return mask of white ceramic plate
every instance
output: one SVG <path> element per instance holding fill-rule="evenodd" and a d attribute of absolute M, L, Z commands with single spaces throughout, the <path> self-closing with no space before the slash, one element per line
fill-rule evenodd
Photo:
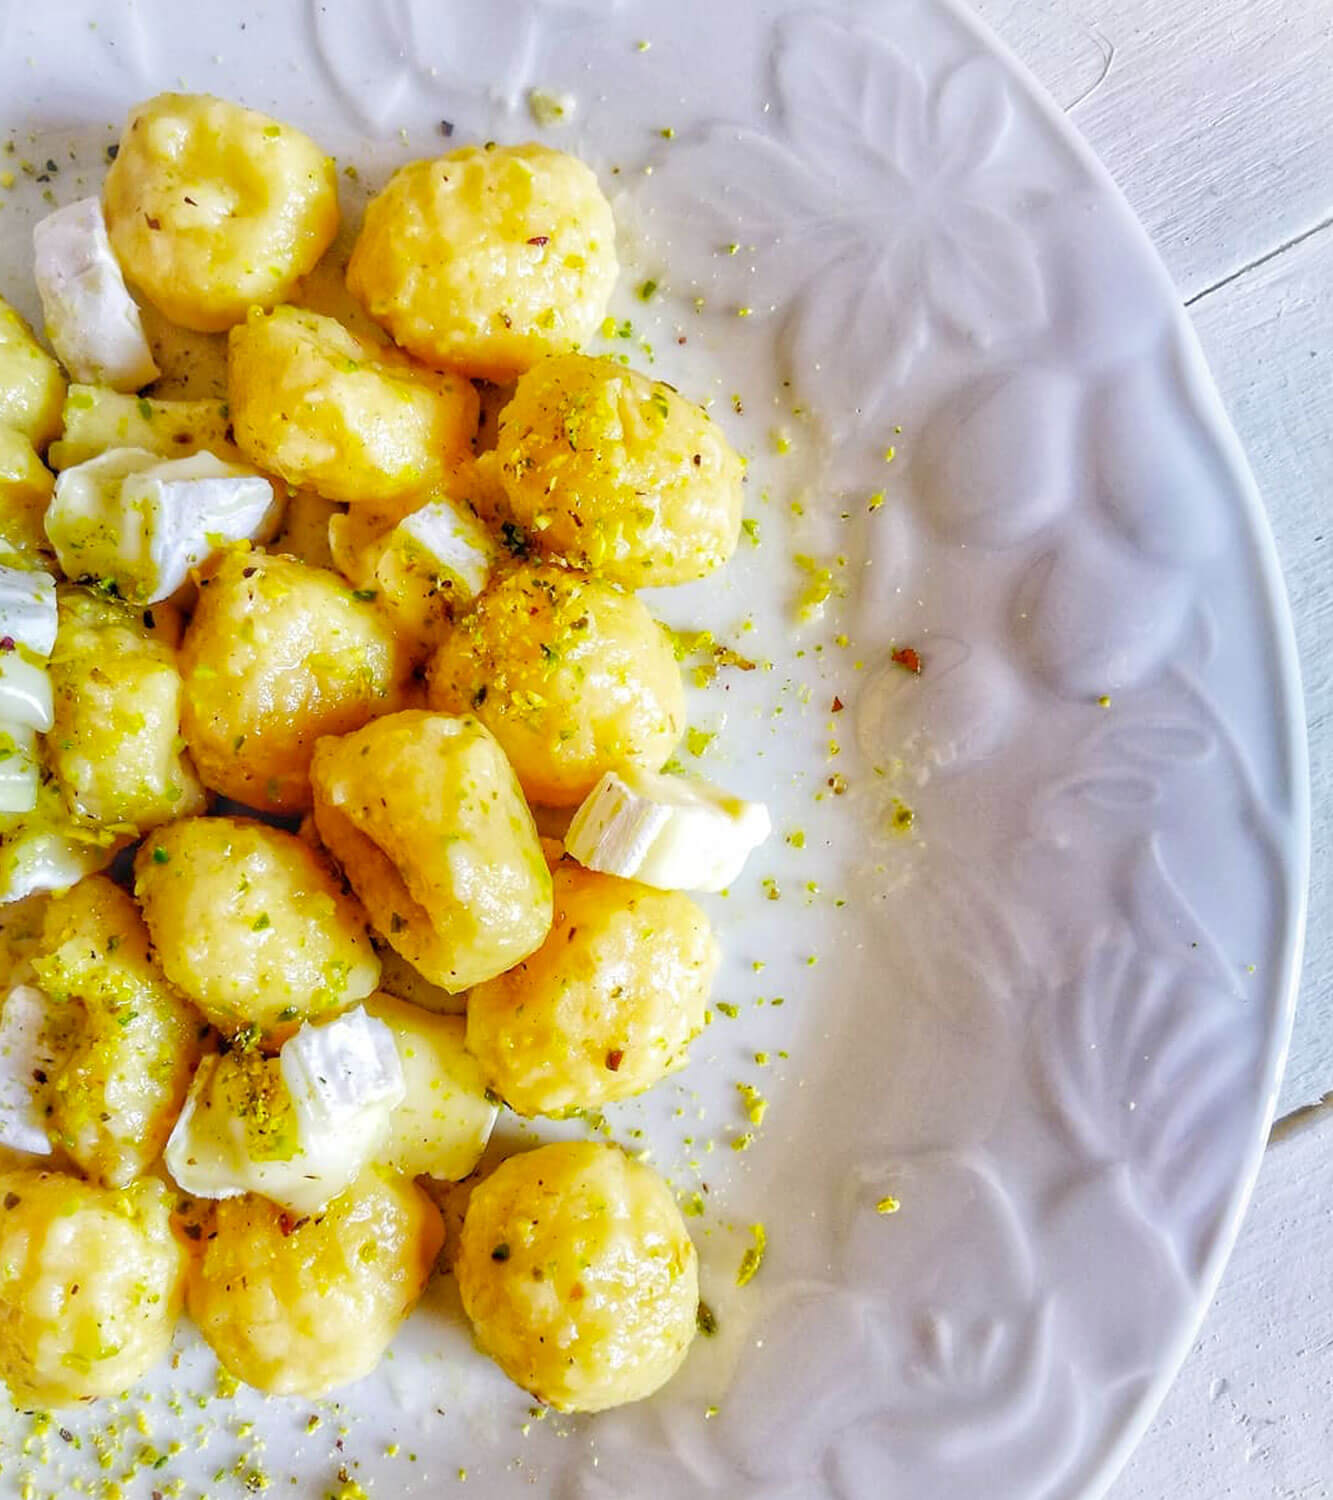
<path fill-rule="evenodd" d="M 950 4 L 622 3 L 564 0 L 44 7 L 0 2 L 0 124 L 13 135 L 18 186 L 0 195 L 0 288 L 32 311 L 25 238 L 44 189 L 65 202 L 100 182 L 103 150 L 131 101 L 169 86 L 230 94 L 304 125 L 362 174 L 344 193 L 350 215 L 396 161 L 473 139 L 543 137 L 587 156 L 615 196 L 627 267 L 615 312 L 634 332 L 608 342 L 714 406 L 751 456 L 749 511 L 760 532 L 720 581 L 652 598 L 673 625 L 710 628 L 761 667 L 724 670 L 692 703 L 707 772 L 774 805 L 779 834 L 714 913 L 730 956 L 717 993 L 727 1002 L 680 1080 L 609 1116 L 607 1128 L 707 1205 L 694 1223 L 718 1331 L 655 1401 L 593 1420 L 544 1419 L 469 1347 L 447 1280 L 432 1293 L 383 1369 L 330 1406 L 238 1399 L 171 1410 L 169 1392 L 212 1388 L 212 1362 L 189 1333 L 135 1437 L 136 1403 L 76 1415 L 44 1467 L 15 1453 L 30 1420 L 10 1419 L 0 1486 L 61 1490 L 111 1416 L 127 1434 L 107 1473 L 122 1474 L 145 1442 L 185 1450 L 132 1484 L 139 1495 L 179 1473 L 224 1494 L 263 1470 L 278 1494 L 338 1492 L 338 1470 L 386 1495 L 448 1494 L 466 1469 L 468 1493 L 603 1500 L 673 1496 L 1033 1500 L 1100 1493 L 1147 1421 L 1188 1344 L 1236 1231 L 1273 1104 L 1294 997 L 1306 863 L 1306 782 L 1296 663 L 1274 555 L 1258 498 L 1167 278 L 1116 192 L 1068 127 L 998 46 Z M 574 97 L 573 121 L 539 133 L 525 107 L 534 86 Z M 829 561 L 833 591 L 820 619 L 797 623 L 795 603 Z M 758 1085 L 771 1104 L 747 1151 L 729 1147 L 749 1127 L 737 1083 Z M 748 1287 L 734 1285 L 751 1224 L 765 1223 L 769 1253 Z M 919 678 L 890 660 L 905 645 L 921 653 Z"/>

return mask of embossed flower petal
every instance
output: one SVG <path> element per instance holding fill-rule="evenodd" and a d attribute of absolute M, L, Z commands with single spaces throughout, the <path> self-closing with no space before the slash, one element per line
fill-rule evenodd
<path fill-rule="evenodd" d="M 1011 213 L 960 196 L 943 208 L 925 259 L 926 294 L 934 316 L 980 349 L 1040 327 L 1046 318 L 1046 297 L 1041 269 L 1030 234 Z"/>
<path fill-rule="evenodd" d="M 1034 1268 L 1026 1228 L 1005 1188 L 981 1152 L 942 1151 L 868 1158 L 849 1169 L 838 1226 L 840 1276 L 849 1284 L 884 1293 L 890 1302 L 903 1287 L 914 1287 L 924 1306 L 901 1309 L 907 1323 L 924 1315 L 927 1307 L 945 1312 L 954 1324 L 965 1324 L 995 1311 L 1025 1305 L 1034 1290 Z M 900 1211 L 888 1215 L 877 1212 L 877 1204 L 889 1194 L 900 1202 Z M 947 1259 L 938 1252 L 944 1243 L 951 1248 Z"/>
<path fill-rule="evenodd" d="M 400 109 L 413 83 L 410 14 L 403 6 L 366 7 L 330 6 L 323 0 L 308 0 L 308 13 L 314 51 L 339 98 L 367 130 L 384 130 L 392 116 Z"/>
<path fill-rule="evenodd" d="M 1070 698 L 1092 698 L 1136 685 L 1158 668 L 1176 646 L 1192 598 L 1187 576 L 1126 553 L 1123 549 L 1081 530 L 1072 532 L 1057 549 L 1036 559 L 1020 580 L 1011 609 L 1011 629 L 1031 668 L 1054 692 Z"/>
<path fill-rule="evenodd" d="M 1044 1219 L 1043 1248 L 1055 1293 L 1056 1311 L 1065 1331 L 1063 1345 L 1095 1385 L 1116 1383 L 1156 1368 L 1173 1336 L 1191 1292 L 1170 1242 L 1144 1216 L 1135 1199 L 1128 1167 L 1104 1168 L 1075 1182 L 1051 1207 Z"/>
<path fill-rule="evenodd" d="M 1083 1403 L 1077 1380 L 1067 1364 L 1050 1365 L 1037 1407 L 1023 1424 L 959 1451 L 952 1438 L 972 1436 L 966 1425 L 944 1433 L 888 1410 L 863 1420 L 842 1434 L 828 1456 L 837 1500 L 926 1500 L 945 1493 L 996 1500 L 1025 1500 L 1052 1495 L 1077 1454 L 1084 1434 Z"/>
<path fill-rule="evenodd" d="M 783 1290 L 755 1326 L 753 1345 L 740 1364 L 719 1415 L 713 1419 L 717 1439 L 733 1460 L 752 1477 L 788 1480 L 813 1470 L 827 1446 L 842 1428 L 876 1407 L 887 1374 L 875 1303 L 832 1286 L 804 1286 Z M 793 1369 L 802 1372 L 799 1381 L 792 1378 Z"/>
<path fill-rule="evenodd" d="M 801 151 L 830 180 L 845 199 L 855 199 L 868 189 L 882 199 L 922 168 L 934 170 L 927 158 L 925 88 L 919 70 L 879 36 L 871 36 L 807 11 L 782 22 L 775 57 L 775 83 L 783 124 Z"/>
<path fill-rule="evenodd" d="M 843 246 L 844 231 L 833 186 L 810 168 L 788 143 L 748 129 L 715 125 L 695 138 L 676 142 L 649 174 L 616 202 L 618 226 L 646 246 L 646 257 L 663 268 L 667 286 L 703 295 L 708 304 L 750 305 L 756 298 L 756 286 L 763 284 L 766 301 L 785 301 L 821 265 Z"/>
<path fill-rule="evenodd" d="M 852 245 L 814 274 L 791 304 L 779 343 L 782 369 L 798 391 L 815 405 L 828 433 L 837 442 L 881 411 L 925 344 L 928 328 L 917 269 L 916 246 L 899 238 L 880 245 Z"/>
<path fill-rule="evenodd" d="M 970 58 L 947 73 L 935 91 L 930 110 L 930 151 L 933 169 L 943 178 L 954 178 L 986 168 L 1002 152 L 1013 121 L 1013 106 L 1006 77 L 994 59 L 980 54 Z"/>
<path fill-rule="evenodd" d="M 988 761 L 1007 743 L 1023 706 L 1023 691 L 1009 666 L 992 647 L 933 632 L 927 638 L 925 669 L 918 677 L 890 660 L 871 677 L 855 706 L 857 737 L 863 754 L 872 766 L 885 767 L 901 762 L 909 774 L 954 775 Z"/>
<path fill-rule="evenodd" d="M 1092 405 L 1091 436 L 1098 495 L 1108 512 L 1129 539 L 1148 556 L 1165 562 L 1186 563 L 1206 560 L 1222 547 L 1227 527 L 1225 498 L 1234 486 L 1216 442 L 1185 387 L 1179 362 L 1163 351 L 1156 357 L 1137 361 L 1115 374 Z"/>
<path fill-rule="evenodd" d="M 1002 548 L 1024 540 L 1059 515 L 1069 504 L 1075 484 L 1074 453 L 1080 390 L 1077 381 L 1059 372 L 1030 368 L 988 375 L 956 389 L 941 402 L 927 422 L 912 469 L 913 484 L 926 518 L 947 539 Z"/>

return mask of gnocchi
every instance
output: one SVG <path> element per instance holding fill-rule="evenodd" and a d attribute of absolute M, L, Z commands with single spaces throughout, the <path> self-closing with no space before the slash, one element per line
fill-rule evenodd
<path fill-rule="evenodd" d="M 52 494 L 54 481 L 27 437 L 16 429 L 0 425 L 0 559 L 25 561 L 44 566 L 50 558 L 51 548 L 44 529 L 44 516 Z"/>
<path fill-rule="evenodd" d="M 355 1380 L 374 1367 L 422 1291 L 444 1236 L 439 1213 L 426 1195 L 411 1182 L 368 1169 L 319 1216 L 295 1216 L 251 1194 L 221 1202 L 202 1254 L 189 1268 L 187 1310 L 223 1365 L 236 1377 L 273 1394 L 317 1396 Z"/>
<path fill-rule="evenodd" d="M 51 1137 L 84 1172 L 109 1187 L 124 1187 L 157 1161 L 182 1105 L 201 1050 L 201 1017 L 165 980 L 149 955 L 149 933 L 132 898 L 103 875 L 94 875 L 51 900 L 45 913 L 41 946 L 32 961 L 38 983 L 65 1014 L 53 1047 L 60 1059 L 44 1090 Z"/>
<path fill-rule="evenodd" d="M 591 1108 L 644 1091 L 686 1062 L 689 1042 L 703 1029 L 706 1003 L 719 955 L 706 916 L 689 897 L 587 870 L 565 860 L 554 870 L 554 921 L 544 945 L 522 963 L 470 991 L 467 1009 L 467 1043 L 491 1089 L 520 1115 L 555 1115 Z"/>
<path fill-rule="evenodd" d="M 477 424 L 478 399 L 472 386 L 457 376 L 416 367 L 392 350 L 373 347 L 330 317 L 284 305 L 267 314 L 257 308 L 228 337 L 228 390 L 236 443 L 253 463 L 294 485 L 311 488 L 328 500 L 357 504 L 385 502 L 416 493 L 437 481 L 448 463 L 467 457 Z"/>
<path fill-rule="evenodd" d="M 410 656 L 374 603 L 356 596 L 337 575 L 284 556 L 239 550 L 227 553 L 202 580 L 198 605 L 182 642 L 179 665 L 184 683 L 181 730 L 205 786 L 267 812 L 295 812 L 310 806 L 309 765 L 319 736 L 343 734 L 401 706 L 411 672 Z"/>
<path fill-rule="evenodd" d="M 174 650 L 150 631 L 142 614 L 81 589 L 66 588 L 60 592 L 57 637 L 49 668 L 53 694 L 53 725 L 46 742 L 47 760 L 73 814 L 132 834 L 204 810 L 206 794 L 181 743 L 182 684 Z"/>
<path fill-rule="evenodd" d="M 60 432 L 62 407 L 67 383 L 58 363 L 39 344 L 26 323 L 8 303 L 0 299 L 0 425 L 21 433 L 38 452 L 44 452 L 49 442 Z"/>
<path fill-rule="evenodd" d="M 214 817 L 177 820 L 142 845 L 135 862 L 135 886 L 163 973 L 225 1034 L 256 1026 L 266 1045 L 279 1045 L 305 1021 L 327 1018 L 373 992 L 381 969 L 366 931 L 366 915 L 319 854 L 296 836 L 248 819 Z"/>
<path fill-rule="evenodd" d="M 630 588 L 684 583 L 707 575 L 728 561 L 736 549 L 741 528 L 743 462 L 706 413 L 662 381 L 653 381 L 611 359 L 565 354 L 541 361 L 519 379 L 512 402 L 500 413 L 495 459 L 511 516 L 542 552 L 560 554 L 573 563 Z"/>
<path fill-rule="evenodd" d="M 381 935 L 430 981 L 455 992 L 501 972 L 533 951 L 544 938 L 551 922 L 551 880 L 531 815 L 499 745 L 477 719 L 410 710 L 375 721 L 355 734 L 322 739 L 316 746 L 312 768 L 315 824 L 323 841 L 339 861 Z"/>
<path fill-rule="evenodd" d="M 494 381 L 511 380 L 544 354 L 585 343 L 603 317 L 618 271 L 612 213 L 592 171 L 575 157 L 538 145 L 490 146 L 464 147 L 438 159 L 412 162 L 399 169 L 369 206 L 348 267 L 347 286 L 402 347 L 426 363 Z"/>
<path fill-rule="evenodd" d="M 300 278 L 312 269 L 334 237 L 339 221 L 334 163 L 306 134 L 243 106 L 206 95 L 163 93 L 136 106 L 130 114 L 104 186 L 104 207 L 112 248 L 129 278 L 168 319 L 188 329 L 217 333 L 243 320 L 251 306 L 269 307 L 286 299 Z"/>
<path fill-rule="evenodd" d="M 473 610 L 456 623 L 431 661 L 428 685 L 431 706 L 450 713 L 473 712 L 499 740 L 531 801 L 552 806 L 569 806 L 582 800 L 605 772 L 629 765 L 657 771 L 675 749 L 686 724 L 681 674 L 668 637 L 638 599 L 588 575 L 559 567 L 528 563 L 501 576 L 479 597 Z"/>
<path fill-rule="evenodd" d="M 391 1114 L 389 1140 L 378 1150 L 377 1159 L 394 1170 L 413 1177 L 424 1174 L 441 1180 L 459 1180 L 473 1171 L 485 1148 L 497 1115 L 497 1107 L 489 1096 L 478 1063 L 465 1047 L 465 1024 L 462 1017 L 438 1015 L 384 993 L 367 1001 L 366 1011 L 389 1027 L 396 1045 L 407 1093 Z"/>
<path fill-rule="evenodd" d="M 167 1186 L 151 1178 L 114 1191 L 58 1173 L 20 1170 L 0 1173 L 0 1373 L 18 1407 L 53 1407 L 116 1395 L 130 1387 L 166 1354 L 183 1301 L 186 1258 L 170 1227 L 171 1199 Z"/>
<path fill-rule="evenodd" d="M 461 1298 L 478 1343 L 516 1383 L 559 1410 L 593 1412 L 646 1397 L 668 1380 L 684 1359 L 695 1332 L 699 1297 L 696 1253 L 668 1187 L 650 1168 L 629 1159 L 617 1146 L 565 1141 L 510 1157 L 473 1190 L 466 1211 L 455 1268 Z"/>

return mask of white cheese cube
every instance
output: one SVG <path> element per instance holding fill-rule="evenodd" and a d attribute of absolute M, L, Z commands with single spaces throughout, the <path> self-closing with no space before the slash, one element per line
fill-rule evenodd
<path fill-rule="evenodd" d="M 339 1128 L 360 1111 L 386 1104 L 390 1110 L 404 1097 L 405 1085 L 399 1057 L 389 1028 L 359 1007 L 322 1026 L 306 1024 L 281 1047 L 280 1056 L 283 1076 L 302 1126 L 302 1140 L 315 1138 L 323 1131 Z"/>
<path fill-rule="evenodd" d="M 266 536 L 277 519 L 279 504 L 268 479 L 204 451 L 179 460 L 164 460 L 146 449 L 116 449 L 66 469 L 58 476 L 45 527 L 64 571 L 72 577 L 112 578 L 122 597 L 137 604 L 153 604 L 169 597 L 186 581 L 190 571 L 230 542 Z"/>
<path fill-rule="evenodd" d="M 715 891 L 724 889 L 739 875 L 751 851 L 771 833 L 771 820 L 764 804 L 747 802 L 703 781 L 629 769 L 605 774 L 574 815 L 565 838 L 567 852 L 587 868 L 640 881 L 664 889 Z"/>
<path fill-rule="evenodd" d="M 68 889 L 86 876 L 105 868 L 114 854 L 114 847 L 78 839 L 47 829 L 20 828 L 6 834 L 0 849 L 0 905 L 15 902 L 37 893 Z"/>
<path fill-rule="evenodd" d="M 43 308 L 47 334 L 59 359 L 76 381 L 106 385 L 121 391 L 138 390 L 160 374 L 144 332 L 139 309 L 129 292 L 111 246 L 99 199 L 90 197 L 60 209 L 38 222 L 33 230 L 34 276 Z"/>
<path fill-rule="evenodd" d="M 54 647 L 57 625 L 56 587 L 54 577 L 43 571 L 31 571 L 0 565 L 0 640 L 5 638 L 37 657 L 48 658 Z"/>
<path fill-rule="evenodd" d="M 49 676 L 44 667 L 35 665 L 22 657 L 16 649 L 7 651 L 0 649 L 0 728 L 15 725 L 44 733 L 51 729 L 53 721 L 53 699 Z"/>
<path fill-rule="evenodd" d="M 38 750 L 35 730 L 12 723 L 0 724 L 0 814 L 30 813 L 36 806 L 40 776 Z"/>
<path fill-rule="evenodd" d="M 429 502 L 399 522 L 390 539 L 390 547 L 400 551 L 411 566 L 452 580 L 454 596 L 463 602 L 469 602 L 484 589 L 489 579 L 495 557 L 494 546 L 486 530 L 476 518 L 446 499 Z"/>
<path fill-rule="evenodd" d="M 0 1145 L 36 1155 L 49 1155 L 52 1148 L 45 1127 L 45 1115 L 40 1099 L 40 1077 L 53 1071 L 57 1060 L 47 1036 L 48 997 L 41 990 L 23 984 L 12 989 L 0 1004 Z"/>
<path fill-rule="evenodd" d="M 378 1151 L 388 1132 L 391 1113 L 406 1091 L 401 1066 L 389 1029 L 359 1009 L 321 1027 L 306 1025 L 285 1044 L 278 1059 L 233 1053 L 203 1059 L 164 1153 L 167 1166 L 183 1191 L 214 1200 L 254 1191 L 297 1213 L 316 1213 L 345 1189 Z"/>

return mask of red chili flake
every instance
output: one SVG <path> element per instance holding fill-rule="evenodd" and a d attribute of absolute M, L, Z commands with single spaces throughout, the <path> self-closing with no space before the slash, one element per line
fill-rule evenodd
<path fill-rule="evenodd" d="M 905 670 L 917 675 L 921 674 L 923 667 L 922 659 L 917 651 L 912 647 L 908 646 L 896 649 L 892 652 L 891 660 Z"/>
<path fill-rule="evenodd" d="M 145 214 L 146 223 L 150 230 L 160 230 L 161 226 L 160 220 L 153 216 Z"/>
<path fill-rule="evenodd" d="M 540 247 L 549 244 L 549 237 L 545 235 L 532 236 L 527 241 L 528 245 Z"/>
<path fill-rule="evenodd" d="M 242 577 L 247 579 L 255 575 L 258 570 L 255 566 L 250 566 L 243 569 Z"/>
<path fill-rule="evenodd" d="M 677 337 L 677 344 L 684 346 L 687 342 L 687 336 L 682 334 Z"/>
<path fill-rule="evenodd" d="M 9 635 L 5 635 L 0 641 L 0 651 L 11 652 L 16 649 L 16 643 L 13 637 Z"/>
<path fill-rule="evenodd" d="M 284 1211 L 280 1216 L 279 1225 L 282 1233 L 285 1237 L 290 1235 L 311 1221 L 310 1216 L 306 1215 L 296 1218 Z"/>
<path fill-rule="evenodd" d="M 830 710 L 834 713 L 843 711 L 845 705 L 839 696 L 834 696 Z"/>
<path fill-rule="evenodd" d="M 613 1049 L 606 1054 L 606 1065 L 607 1069 L 614 1072 L 619 1070 L 624 1057 L 624 1053 L 623 1049 Z"/>

